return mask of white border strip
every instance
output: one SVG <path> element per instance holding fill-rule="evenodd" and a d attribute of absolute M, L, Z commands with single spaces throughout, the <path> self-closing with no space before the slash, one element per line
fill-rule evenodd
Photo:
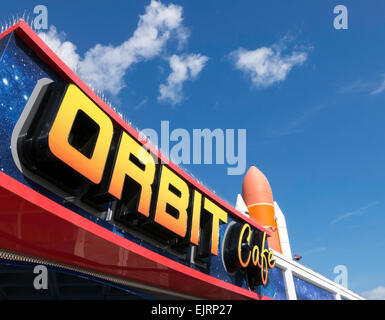
<path fill-rule="evenodd" d="M 273 250 L 277 267 L 283 270 L 285 282 L 287 295 L 288 300 L 296 300 L 297 298 L 294 285 L 294 281 L 293 276 L 295 276 L 314 285 L 330 292 L 334 295 L 336 300 L 342 300 L 342 298 L 350 300 L 365 300 L 364 298 L 348 289 L 316 272 L 281 254 Z"/>

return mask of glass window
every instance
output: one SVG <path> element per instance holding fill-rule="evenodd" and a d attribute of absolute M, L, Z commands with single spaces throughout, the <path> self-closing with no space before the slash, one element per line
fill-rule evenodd
<path fill-rule="evenodd" d="M 56 268 L 47 267 L 48 273 L 47 289 L 36 289 L 34 286 L 34 281 L 38 276 L 42 276 L 43 272 L 33 273 L 36 264 L 2 261 L 0 263 L 0 300 L 56 300 L 60 299 L 83 300 L 131 300 L 154 299 L 150 295 L 139 292 L 133 289 L 121 286 L 117 284 L 84 275 L 84 274 Z M 36 282 L 41 285 L 43 283 L 40 277 Z"/>
<path fill-rule="evenodd" d="M 286 289 L 283 273 L 283 271 L 277 267 L 273 267 L 275 268 L 269 269 L 268 281 L 266 286 L 260 286 L 256 291 L 261 294 L 268 297 L 278 300 L 287 300 Z"/>
<path fill-rule="evenodd" d="M 301 279 L 294 276 L 294 283 L 298 301 L 299 300 L 335 300 L 335 298 L 334 294 L 326 290 L 312 284 L 306 281 Z"/>

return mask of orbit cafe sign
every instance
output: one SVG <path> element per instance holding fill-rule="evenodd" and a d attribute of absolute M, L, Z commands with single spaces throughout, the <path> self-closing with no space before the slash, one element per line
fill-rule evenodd
<path fill-rule="evenodd" d="M 12 133 L 12 155 L 17 166 L 28 178 L 86 210 L 99 216 L 106 212 L 110 213 L 110 222 L 144 240 L 150 243 L 161 244 L 179 257 L 184 257 L 190 248 L 195 247 L 193 263 L 205 266 L 212 255 L 219 256 L 220 225 L 227 225 L 223 236 L 221 253 L 224 266 L 228 273 L 242 272 L 246 278 L 248 287 L 252 290 L 257 286 L 267 284 L 269 270 L 275 266 L 272 252 L 267 245 L 267 234 L 246 223 L 240 223 L 241 219 L 228 221 L 228 212 L 166 164 L 162 163 L 156 154 L 145 148 L 143 144 L 123 129 L 92 100 L 74 84 L 69 84 L 64 87 L 49 79 L 40 79 Z"/>

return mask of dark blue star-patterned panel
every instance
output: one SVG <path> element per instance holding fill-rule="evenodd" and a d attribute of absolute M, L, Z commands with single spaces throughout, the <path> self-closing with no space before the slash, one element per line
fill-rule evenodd
<path fill-rule="evenodd" d="M 308 282 L 299 278 L 293 276 L 294 280 L 295 289 L 298 301 L 299 300 L 335 300 L 335 298 L 334 294 L 328 291 Z"/>
<path fill-rule="evenodd" d="M 11 138 L 13 129 L 19 118 L 38 80 L 44 77 L 51 79 L 63 87 L 67 84 L 54 72 L 45 65 L 25 43 L 12 32 L 11 34 L 0 40 L 0 108 L 1 112 L 0 139 L 1 146 L 0 159 L 0 170 L 20 182 L 88 219 L 140 245 L 190 267 L 232 284 L 247 289 L 245 278 L 241 273 L 230 275 L 226 272 L 223 264 L 221 251 L 217 256 L 212 256 L 208 268 L 203 269 L 196 266 L 187 259 L 181 259 L 130 234 L 68 202 L 25 177 L 18 169 L 14 163 L 11 152 Z M 282 272 L 278 267 L 270 271 L 269 280 L 266 286 L 257 288 L 256 292 L 266 296 L 278 299 L 286 299 L 286 291 Z M 227 225 L 221 225 L 220 230 L 220 243 L 219 248 L 221 248 L 224 234 Z M 228 223 L 234 220 L 229 216 Z"/>

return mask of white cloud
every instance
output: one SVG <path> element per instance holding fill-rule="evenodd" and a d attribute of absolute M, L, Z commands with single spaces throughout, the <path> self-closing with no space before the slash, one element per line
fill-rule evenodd
<path fill-rule="evenodd" d="M 306 257 L 313 254 L 318 253 L 324 252 L 328 250 L 329 249 L 325 246 L 319 246 L 321 247 L 316 247 L 302 253 L 303 256 Z"/>
<path fill-rule="evenodd" d="M 51 26 L 49 32 L 39 32 L 39 35 L 42 39 L 51 49 L 53 51 L 59 56 L 68 67 L 74 71 L 76 71 L 80 58 L 80 57 L 76 52 L 76 47 L 73 43 L 69 41 L 65 41 L 65 37 L 66 37 L 65 33 L 57 33 L 56 27 Z"/>
<path fill-rule="evenodd" d="M 188 80 L 194 80 L 201 71 L 205 65 L 208 60 L 208 58 L 199 54 L 190 54 L 185 56 L 172 55 L 169 61 L 170 67 L 172 71 L 168 77 L 166 84 L 161 84 L 159 88 L 160 94 L 158 100 L 162 102 L 170 102 L 171 104 L 175 104 L 179 102 L 183 99 L 182 88 L 183 90 L 183 83 Z"/>
<path fill-rule="evenodd" d="M 97 89 L 108 92 L 114 95 L 118 94 L 124 86 L 124 77 L 129 67 L 138 62 L 154 58 L 160 55 L 166 44 L 170 39 L 174 38 L 178 40 L 179 44 L 183 44 L 186 40 L 188 36 L 188 31 L 182 24 L 182 7 L 173 4 L 165 5 L 158 1 L 154 0 L 147 6 L 144 14 L 140 16 L 137 27 L 131 37 L 118 46 L 106 45 L 97 44 L 85 53 L 84 58 L 80 58 L 76 51 L 76 46 L 68 41 L 64 41 L 63 34 L 58 34 L 53 26 L 48 33 L 38 33 L 56 54 L 88 84 Z"/>
<path fill-rule="evenodd" d="M 381 286 L 379 286 L 371 290 L 361 293 L 362 296 L 367 299 L 372 300 L 385 300 L 385 287 Z"/>
<path fill-rule="evenodd" d="M 380 85 L 374 90 L 369 94 L 373 95 L 377 95 L 381 93 L 385 90 L 385 75 L 383 75 L 383 79 Z"/>
<path fill-rule="evenodd" d="M 262 47 L 255 50 L 247 50 L 243 48 L 240 48 L 230 54 L 234 61 L 236 67 L 240 70 L 249 75 L 253 84 L 258 88 L 265 88 L 281 81 L 285 80 L 292 67 L 301 65 L 306 61 L 308 54 L 304 49 L 297 51 L 293 50 L 291 54 L 285 56 L 282 52 L 285 48 L 284 42 L 287 42 L 285 37 L 281 42 L 270 47 Z"/>
<path fill-rule="evenodd" d="M 382 74 L 382 78 L 380 80 L 376 79 L 364 79 L 356 80 L 345 85 L 339 88 L 338 93 L 343 94 L 350 94 L 354 93 L 355 94 L 359 93 L 362 94 L 362 93 L 372 95 L 370 96 L 375 96 L 380 94 L 384 92 L 385 90 L 385 74 Z"/>
<path fill-rule="evenodd" d="M 137 104 L 133 107 L 134 110 L 138 110 L 148 102 L 148 100 L 149 99 L 145 98 L 143 99 Z"/>
<path fill-rule="evenodd" d="M 318 104 L 313 107 L 309 107 L 304 110 L 301 114 L 294 118 L 280 125 L 275 128 L 268 128 L 267 131 L 268 136 L 275 138 L 301 132 L 306 128 L 306 125 L 309 120 L 314 117 L 320 112 L 325 109 L 332 106 L 336 102 L 331 102 L 327 103 L 323 102 Z"/>
<path fill-rule="evenodd" d="M 344 214 L 337 217 L 330 222 L 330 225 L 334 225 L 339 222 L 347 218 L 354 216 L 361 215 L 365 214 L 367 210 L 379 204 L 379 201 L 376 200 L 364 206 L 363 206 L 358 209 Z"/>
<path fill-rule="evenodd" d="M 351 93 L 365 93 L 369 91 L 373 91 L 374 90 L 372 86 L 367 83 L 362 81 L 363 80 L 356 80 L 354 81 L 349 83 L 343 86 L 338 89 L 338 93 L 342 94 Z"/>

